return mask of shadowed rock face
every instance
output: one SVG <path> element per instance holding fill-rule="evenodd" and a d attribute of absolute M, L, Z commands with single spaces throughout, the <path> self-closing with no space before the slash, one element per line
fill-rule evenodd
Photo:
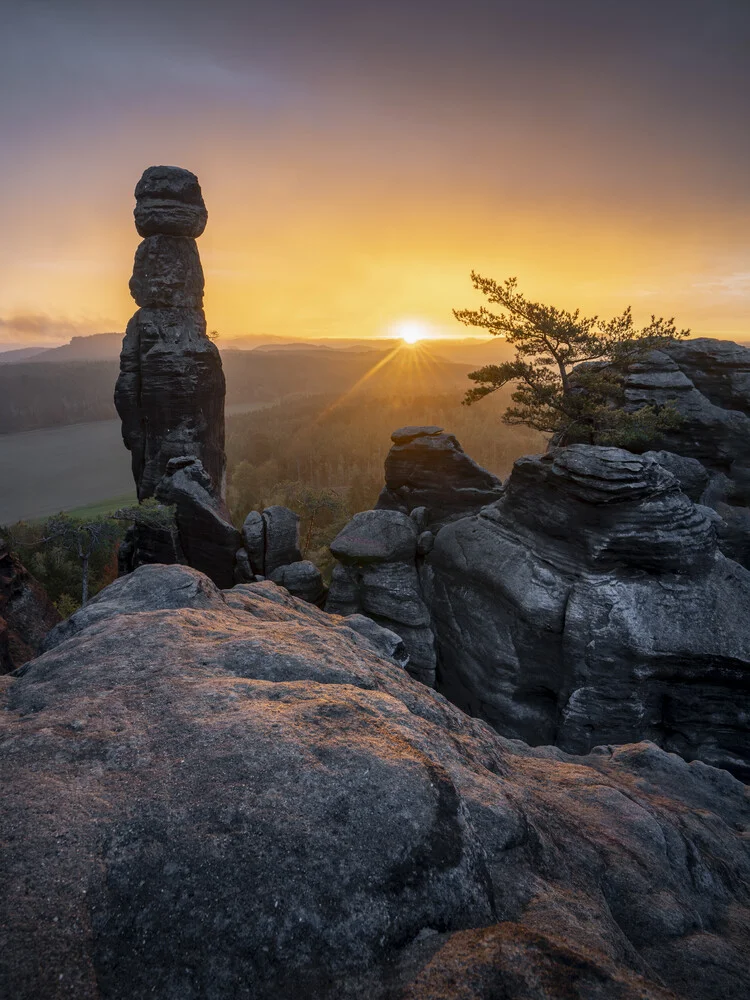
<path fill-rule="evenodd" d="M 437 427 L 403 427 L 391 435 L 393 443 L 385 463 L 385 486 L 378 499 L 376 509 L 398 510 L 408 514 L 416 508 L 424 508 L 425 526 L 449 520 L 475 512 L 501 495 L 502 485 L 496 477 L 478 465 L 464 452 L 456 438 Z"/>
<path fill-rule="evenodd" d="M 198 460 L 187 457 L 169 460 L 167 472 L 158 485 L 155 497 L 167 505 L 174 505 L 177 525 L 182 550 L 189 565 L 208 575 L 218 586 L 229 587 L 233 586 L 236 553 L 241 544 L 241 533 L 231 525 L 225 505 L 213 495 L 211 480 Z"/>
<path fill-rule="evenodd" d="M 690 759 L 700 759 L 750 778 L 750 741 L 746 721 L 750 700 L 750 640 L 746 610 L 750 603 L 750 573 L 717 551 L 713 512 L 694 504 L 681 491 L 673 475 L 650 459 L 616 449 L 578 445 L 543 456 L 517 460 L 503 498 L 477 515 L 448 524 L 439 531 L 422 570 L 422 589 L 431 612 L 438 648 L 440 689 L 469 712 L 488 720 L 499 732 L 535 743 L 554 743 L 572 752 L 585 752 L 599 743 L 622 743 L 645 737 Z"/>
<path fill-rule="evenodd" d="M 691 497 L 714 508 L 722 519 L 717 528 L 720 547 L 726 555 L 750 567 L 750 394 L 750 349 L 734 343 L 704 338 L 671 344 L 630 368 L 624 382 L 626 399 L 632 408 L 651 403 L 672 403 L 683 418 L 679 426 L 648 443 L 645 450 L 658 451 L 663 464 L 675 473 Z M 702 466 L 706 480 L 700 493 L 696 461 Z"/>
<path fill-rule="evenodd" d="M 0 675 L 14 670 L 38 654 L 45 636 L 60 620 L 60 616 L 43 588 L 8 549 L 5 543 L 0 539 Z"/>
<path fill-rule="evenodd" d="M 212 490 L 218 499 L 222 496 L 225 466 L 224 443 L 224 404 L 225 386 L 219 351 L 206 335 L 206 322 L 202 307 L 204 279 L 195 237 L 201 234 L 206 224 L 206 211 L 196 176 L 178 167 L 150 167 L 136 187 L 136 226 L 145 239 L 137 249 L 130 289 L 140 309 L 129 322 L 124 340 L 114 402 L 122 420 L 123 441 L 132 454 L 132 464 L 139 500 L 153 495 L 170 459 L 190 455 L 200 460 L 212 483 Z"/>
<path fill-rule="evenodd" d="M 135 189 L 136 205 L 134 211 L 135 226 L 140 236 L 147 237 L 162 234 L 181 237 L 196 238 L 203 234 L 207 221 L 207 212 L 197 177 L 187 169 L 171 166 L 153 166 L 145 171 Z"/>
<path fill-rule="evenodd" d="M 412 676 L 432 687 L 435 681 L 435 651 L 429 611 L 422 597 L 416 564 L 418 540 L 418 530 L 414 519 L 399 511 L 375 510 L 356 514 L 331 544 L 331 552 L 341 562 L 334 569 L 325 609 L 332 613 L 347 615 L 363 613 L 400 636 L 409 655 L 407 669 Z"/>
<path fill-rule="evenodd" d="M 273 998 L 406 1000 L 576 997 L 601 1000 L 728 1000 L 744 996 L 750 971 L 746 937 L 750 911 L 746 789 L 726 773 L 664 753 L 651 744 L 603 748 L 583 758 L 508 741 L 411 678 L 377 650 L 385 648 L 343 620 L 295 600 L 267 581 L 220 593 L 206 577 L 185 567 L 148 566 L 114 583 L 50 635 L 47 652 L 3 684 L 6 711 L 0 712 L 2 767 L 0 935 L 0 993 L 16 1000 L 99 1000 Z"/>

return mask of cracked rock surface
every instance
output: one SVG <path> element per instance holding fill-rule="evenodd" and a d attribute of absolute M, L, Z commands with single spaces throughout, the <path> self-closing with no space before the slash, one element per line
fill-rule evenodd
<path fill-rule="evenodd" d="M 629 1000 L 741 1000 L 750 975 L 746 788 L 726 772 L 683 760 L 648 743 L 598 749 L 584 758 L 503 739 L 482 721 L 471 719 L 380 653 L 378 642 L 265 581 L 220 592 L 206 576 L 184 566 L 144 566 L 104 590 L 48 638 L 47 652 L 1 682 L 6 709 L 0 715 L 3 809 L 0 815 L 0 993 L 16 1000 L 78 1000 L 328 998 L 592 998 Z"/>
<path fill-rule="evenodd" d="M 553 743 L 571 752 L 583 753 L 600 743 L 623 743 L 646 738 L 685 757 L 724 767 L 746 780 L 750 777 L 750 634 L 746 625 L 750 597 L 750 572 L 718 551 L 714 512 L 689 500 L 674 475 L 651 458 L 612 448 L 575 445 L 546 454 L 517 460 L 502 499 L 476 515 L 447 524 L 438 533 L 419 575 L 437 639 L 439 689 L 471 714 L 485 719 L 502 733 L 534 744 Z"/>

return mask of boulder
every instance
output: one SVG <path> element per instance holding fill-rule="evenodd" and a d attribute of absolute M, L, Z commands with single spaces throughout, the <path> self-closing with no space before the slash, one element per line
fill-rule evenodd
<path fill-rule="evenodd" d="M 134 211 L 136 229 L 143 238 L 161 234 L 181 237 L 198 238 L 203 232 L 207 222 L 207 212 L 197 177 L 189 171 L 175 166 L 152 166 L 145 170 L 135 189 L 136 205 Z"/>
<path fill-rule="evenodd" d="M 187 456 L 169 460 L 167 471 L 156 490 L 156 497 L 165 504 L 174 505 L 180 545 L 188 564 L 206 574 L 220 587 L 231 587 L 235 581 L 236 554 L 242 543 L 241 533 L 231 524 L 226 507 L 214 496 L 212 481 L 199 460 Z"/>
<path fill-rule="evenodd" d="M 691 760 L 699 759 L 750 779 L 750 741 L 746 721 L 750 700 L 750 633 L 745 625 L 750 593 L 750 573 L 718 552 L 714 516 L 688 499 L 673 475 L 652 459 L 612 448 L 578 445 L 516 462 L 503 498 L 477 515 L 443 526 L 422 568 L 422 587 L 435 630 L 440 666 L 438 687 L 465 710 L 490 722 L 499 732 L 534 744 L 551 743 L 581 754 L 602 743 L 613 744 L 646 738 Z"/>
<path fill-rule="evenodd" d="M 271 581 L 287 589 L 293 596 L 314 604 L 320 604 L 325 600 L 326 592 L 321 573 L 317 566 L 308 560 L 299 560 L 276 568 L 268 575 Z"/>
<path fill-rule="evenodd" d="M 422 528 L 476 512 L 483 506 L 496 500 L 502 494 L 502 484 L 495 476 L 475 463 L 463 450 L 454 435 L 447 433 L 435 426 L 417 427 L 398 428 L 391 436 L 393 443 L 385 463 L 385 485 L 376 504 L 376 509 L 401 511 L 407 514 L 416 509 L 425 508 L 419 514 Z"/>
<path fill-rule="evenodd" d="M 743 832 L 749 822 L 746 788 L 724 771 L 685 761 L 648 743 L 600 748 L 583 757 L 505 739 L 408 676 L 342 620 L 296 600 L 268 581 L 220 592 L 207 578 L 187 567 L 144 566 L 104 590 L 51 637 L 48 650 L 3 686 L 0 839 L 0 992 L 17 1000 L 146 1000 L 224 1000 L 228 997 L 401 1000 L 575 997 L 605 1000 L 740 1000 L 749 979 L 750 866 Z"/>
<path fill-rule="evenodd" d="M 244 547 L 240 547 L 235 554 L 234 582 L 240 584 L 255 581 L 255 575 L 247 552 Z"/>
<path fill-rule="evenodd" d="M 42 586 L 24 567 L 16 555 L 12 553 L 4 540 L 0 538 L 0 675 L 14 670 L 38 654 L 47 634 L 60 620 L 60 615 Z"/>
<path fill-rule="evenodd" d="M 262 517 L 264 524 L 264 562 L 263 575 L 270 577 L 275 570 L 290 563 L 298 562 L 302 559 L 299 547 L 299 516 L 288 508 L 280 505 L 273 505 L 263 510 Z"/>
<path fill-rule="evenodd" d="M 392 510 L 374 510 L 357 513 L 331 544 L 331 552 L 341 563 L 334 568 L 326 605 L 328 612 L 346 615 L 362 613 L 401 636 L 409 656 L 407 668 L 411 675 L 429 685 L 433 685 L 435 677 L 435 651 L 429 611 L 423 599 L 415 562 L 417 553 L 417 527 L 413 519 L 401 512 Z"/>
<path fill-rule="evenodd" d="M 253 572 L 261 575 L 265 575 L 265 521 L 261 513 L 257 511 L 250 511 L 244 521 L 242 531 L 243 541 Z"/>

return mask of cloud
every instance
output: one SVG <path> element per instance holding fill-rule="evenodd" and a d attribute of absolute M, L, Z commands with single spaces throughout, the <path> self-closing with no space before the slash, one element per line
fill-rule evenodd
<path fill-rule="evenodd" d="M 743 297 L 750 296 L 750 271 L 736 272 L 717 277 L 709 281 L 694 283 L 693 287 L 701 290 L 715 293 L 721 295 L 736 297 Z"/>
<path fill-rule="evenodd" d="M 67 342 L 74 336 L 85 336 L 113 329 L 117 326 L 110 321 L 87 319 L 72 320 L 68 318 L 52 316 L 44 313 L 17 313 L 6 317 L 0 316 L 0 344 L 10 344 L 26 346 L 60 344 Z"/>

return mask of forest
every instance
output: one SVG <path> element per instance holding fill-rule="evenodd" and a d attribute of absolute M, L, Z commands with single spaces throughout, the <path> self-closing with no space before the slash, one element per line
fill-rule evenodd
<path fill-rule="evenodd" d="M 499 391 L 476 407 L 461 406 L 461 390 L 435 394 L 407 395 L 360 390 L 343 396 L 326 393 L 298 397 L 255 411 L 226 417 L 227 501 L 233 521 L 239 528 L 248 512 L 276 503 L 288 506 L 301 516 L 300 533 L 303 556 L 315 562 L 328 578 L 333 564 L 327 545 L 353 514 L 373 507 L 383 484 L 383 468 L 393 429 L 410 424 L 437 424 L 455 434 L 467 453 L 479 463 L 504 479 L 518 455 L 544 450 L 544 436 L 528 428 L 508 426 L 500 421 L 510 390 Z M 69 614 L 81 604 L 82 565 L 71 533 L 49 537 L 52 519 L 11 525 L 1 530 L 10 537 L 31 572 L 41 581 L 62 614 Z M 82 514 L 79 523 L 84 530 L 87 524 L 98 533 L 89 561 L 89 592 L 91 596 L 117 576 L 116 550 L 126 525 L 105 515 L 93 516 Z M 102 521 L 112 525 L 112 530 L 100 531 Z"/>

